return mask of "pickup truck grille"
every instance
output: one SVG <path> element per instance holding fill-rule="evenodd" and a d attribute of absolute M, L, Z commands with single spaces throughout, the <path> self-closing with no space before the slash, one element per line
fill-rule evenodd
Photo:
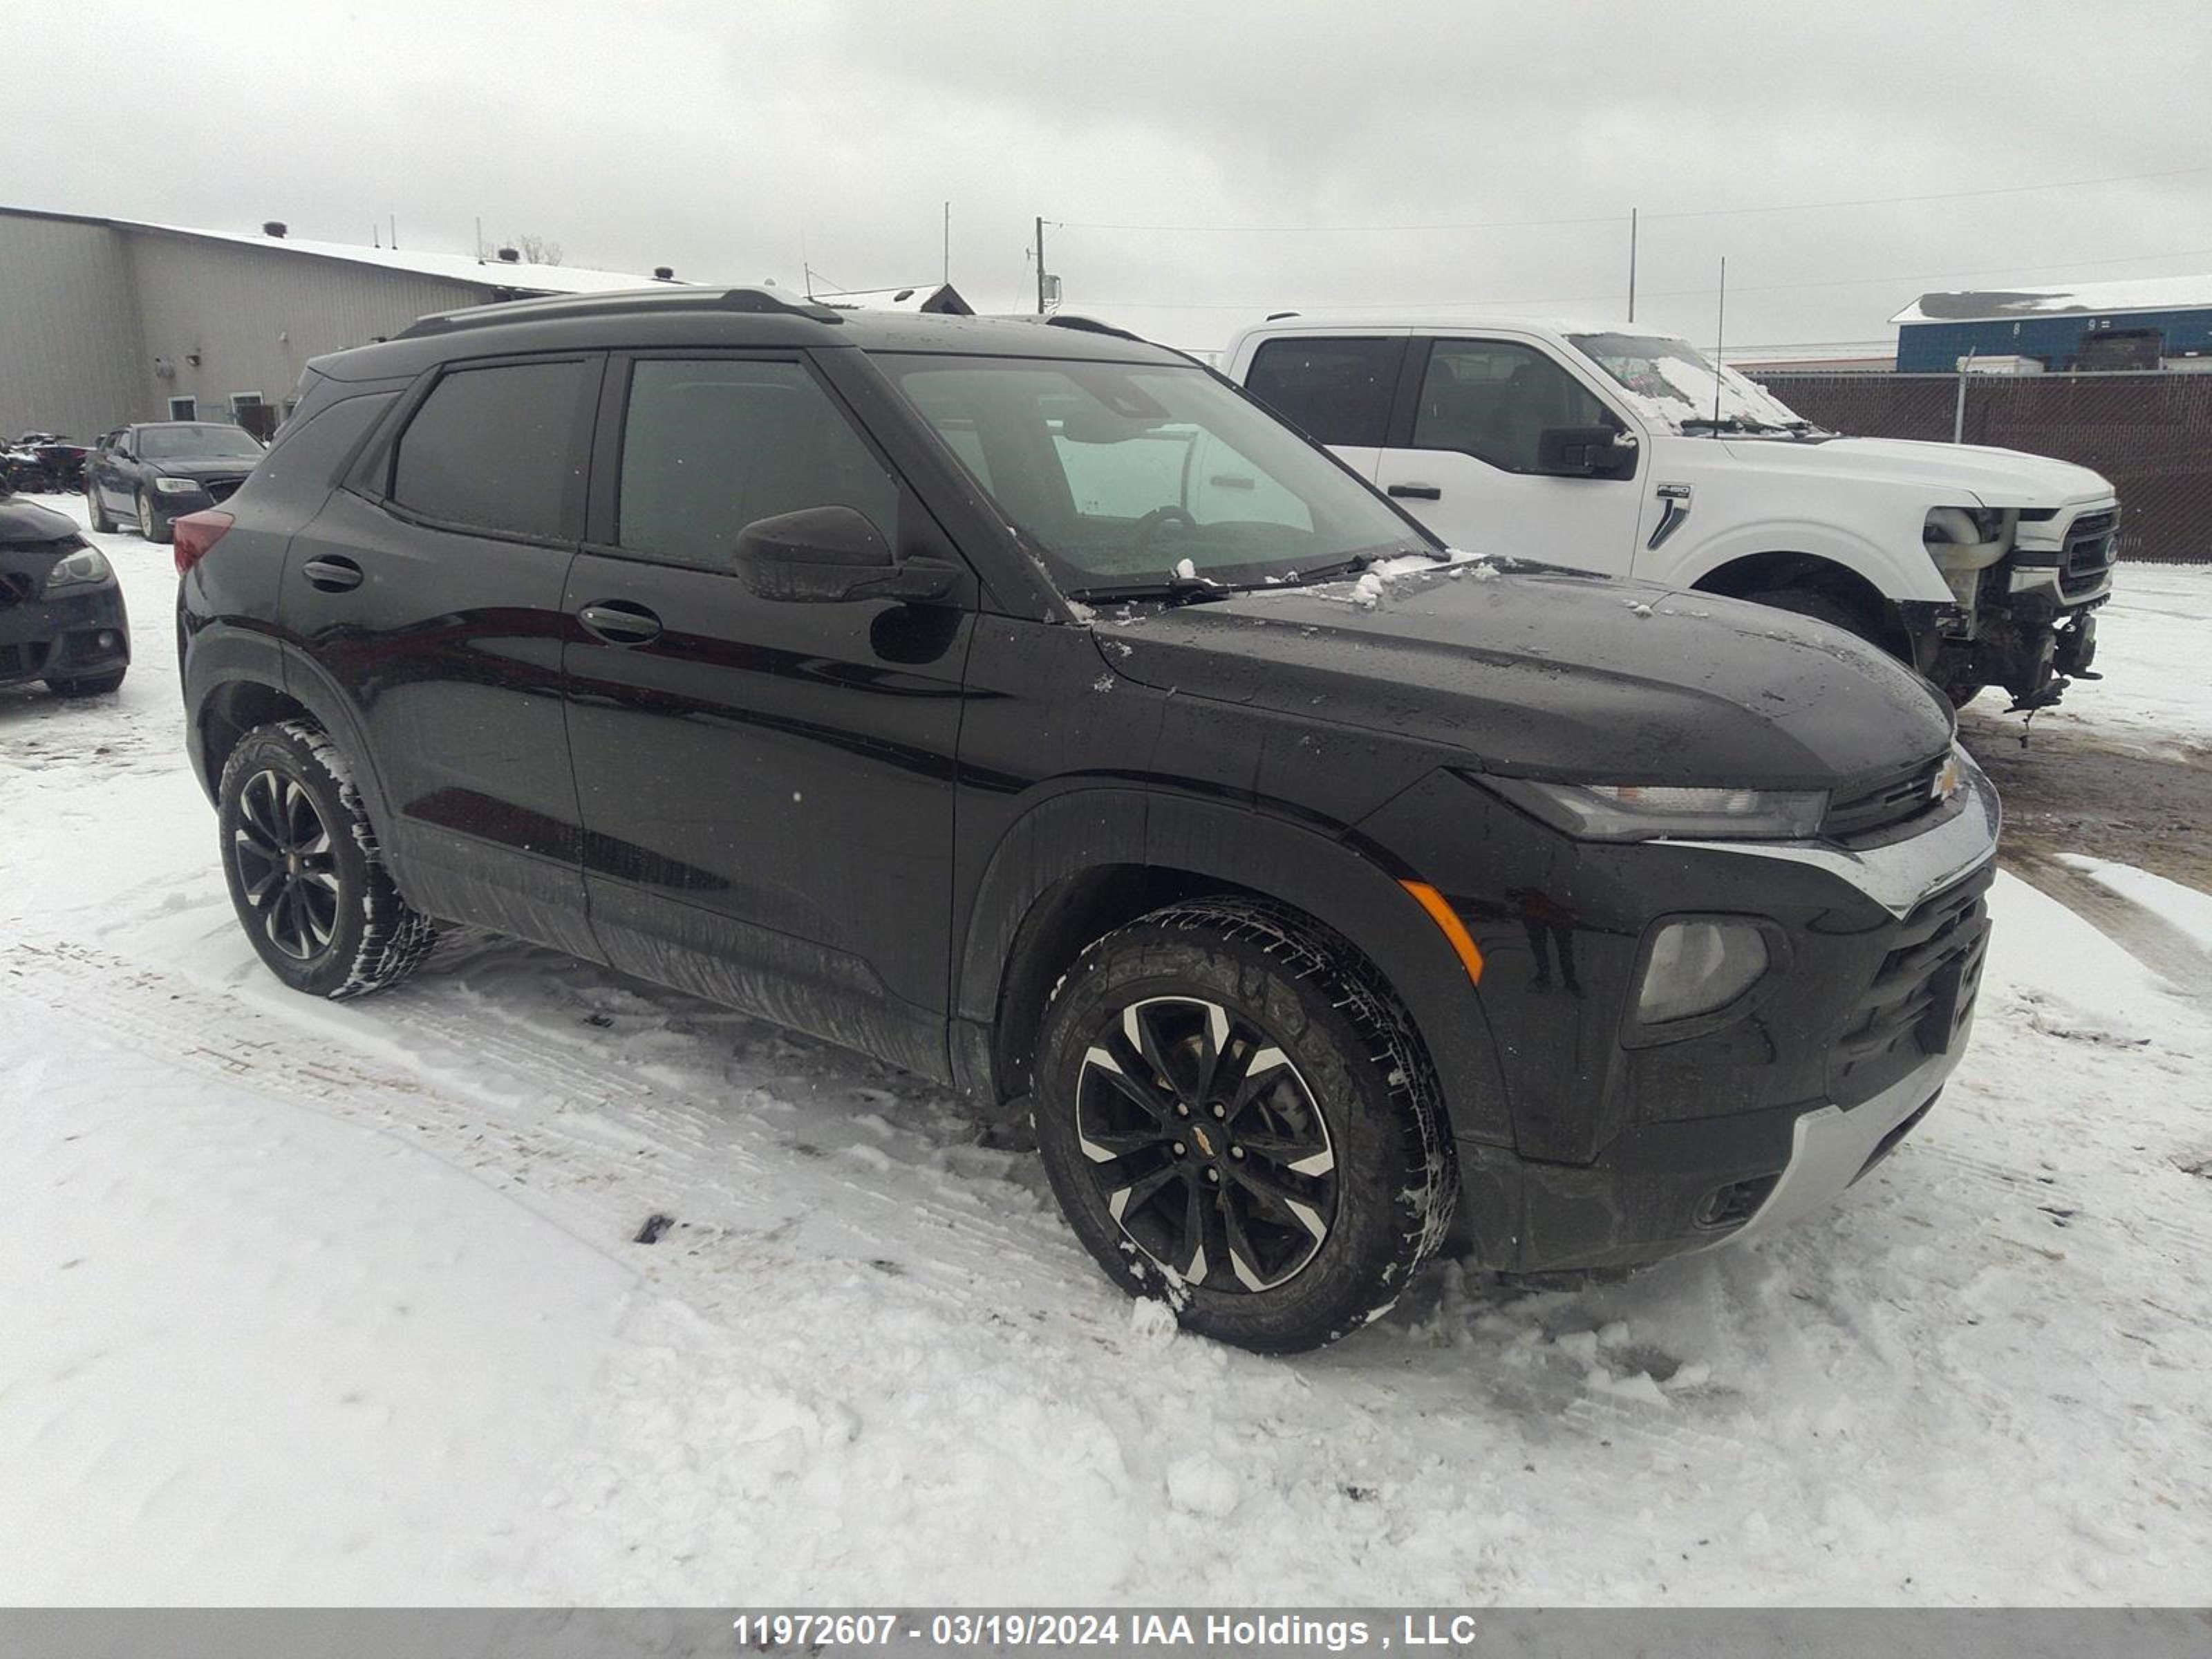
<path fill-rule="evenodd" d="M 2091 592 L 2103 583 L 2112 563 L 2116 544 L 2117 509 L 2109 509 L 2078 517 L 2067 532 L 2060 579 L 2061 591 L 2069 598 Z"/>
<path fill-rule="evenodd" d="M 1862 792 L 1832 799 L 1821 825 L 1824 835 L 1832 839 L 1847 839 L 1893 828 L 1919 817 L 1939 805 L 1934 792 L 1936 780 L 1948 757 L 1940 754 Z"/>
<path fill-rule="evenodd" d="M 1875 1071 L 1874 1088 L 1885 1086 L 1924 1056 L 1947 1053 L 1973 1006 L 1986 951 L 1988 926 L 1985 896 L 1995 878 L 1993 863 L 1919 904 L 1900 924 L 1882 963 L 1848 1018 L 1832 1066 L 1831 1080 L 1840 1098 L 1856 1098 L 1868 1091 L 1850 1087 L 1850 1079 Z"/>

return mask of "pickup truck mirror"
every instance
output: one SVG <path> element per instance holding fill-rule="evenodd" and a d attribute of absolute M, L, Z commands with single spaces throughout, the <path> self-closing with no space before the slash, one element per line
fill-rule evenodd
<path fill-rule="evenodd" d="M 1634 440 L 1608 426 L 1590 427 L 1544 428 L 1538 436 L 1537 471 L 1552 476 L 1621 478 L 1633 475 L 1638 450 Z"/>
<path fill-rule="evenodd" d="M 841 603 L 874 599 L 919 601 L 943 599 L 958 584 L 960 568 L 945 561 L 916 557 L 899 562 L 879 530 L 863 514 L 848 506 L 823 506 L 765 518 L 744 526 L 737 540 L 732 558 L 749 590 L 763 599 L 788 602 Z"/>

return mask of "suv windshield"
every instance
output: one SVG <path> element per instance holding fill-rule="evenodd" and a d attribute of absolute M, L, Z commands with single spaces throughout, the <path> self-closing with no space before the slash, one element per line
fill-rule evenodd
<path fill-rule="evenodd" d="M 1183 581 L 1242 586 L 1337 573 L 1389 553 L 1435 551 L 1419 531 L 1287 427 L 1194 366 L 885 354 L 874 360 L 959 459 L 1004 515 L 1041 553 L 1066 592 L 1097 598 L 1120 588 Z"/>
<path fill-rule="evenodd" d="M 258 459 L 263 447 L 243 428 L 216 423 L 147 427 L 138 433 L 138 454 L 144 459 Z"/>
<path fill-rule="evenodd" d="M 1717 367 L 1686 341 L 1675 337 L 1622 333 L 1578 333 L 1567 336 L 1571 343 L 1638 402 L 1646 415 L 1679 432 L 1806 433 L 1817 429 L 1773 396 L 1730 368 Z"/>

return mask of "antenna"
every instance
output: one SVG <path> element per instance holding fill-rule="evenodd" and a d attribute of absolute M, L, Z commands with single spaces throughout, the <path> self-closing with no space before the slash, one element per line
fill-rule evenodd
<path fill-rule="evenodd" d="M 950 234 L 951 216 L 950 204 L 947 200 L 944 205 L 943 251 L 943 282 L 946 286 L 950 286 Z"/>
<path fill-rule="evenodd" d="M 1626 320 L 1633 322 L 1634 316 L 1638 255 L 1638 210 L 1632 208 L 1631 217 L 1630 263 L 1629 272 Z"/>
<path fill-rule="evenodd" d="M 1716 332 L 1714 411 L 1713 417 L 1713 434 L 1717 439 L 1720 429 L 1723 352 L 1724 337 L 1726 258 L 1722 255 L 1720 262 L 1719 285 Z"/>

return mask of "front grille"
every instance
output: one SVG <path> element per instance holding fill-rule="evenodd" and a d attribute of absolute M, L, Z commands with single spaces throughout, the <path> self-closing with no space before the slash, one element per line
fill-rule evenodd
<path fill-rule="evenodd" d="M 1936 781 L 1948 757 L 1939 755 L 1887 778 L 1870 788 L 1832 800 L 1823 822 L 1823 833 L 1832 839 L 1845 839 L 1871 834 L 1905 823 L 1940 805 L 1935 793 Z"/>
<path fill-rule="evenodd" d="M 203 485 L 213 501 L 220 503 L 229 498 L 244 483 L 244 477 L 203 480 Z"/>
<path fill-rule="evenodd" d="M 1972 1006 L 1982 969 L 1988 934 L 1985 895 L 1994 878 L 1993 865 L 1918 905 L 1900 925 L 1873 981 L 1853 1009 L 1836 1051 L 1831 1083 L 1847 1091 L 1850 1079 L 1871 1069 L 1900 1073 L 1922 1057 L 1947 1052 Z"/>
<path fill-rule="evenodd" d="M 2070 597 L 2091 592 L 2102 584 L 2114 560 L 2118 509 L 2110 509 L 2078 517 L 2067 532 L 2060 580 L 2062 592 Z"/>

